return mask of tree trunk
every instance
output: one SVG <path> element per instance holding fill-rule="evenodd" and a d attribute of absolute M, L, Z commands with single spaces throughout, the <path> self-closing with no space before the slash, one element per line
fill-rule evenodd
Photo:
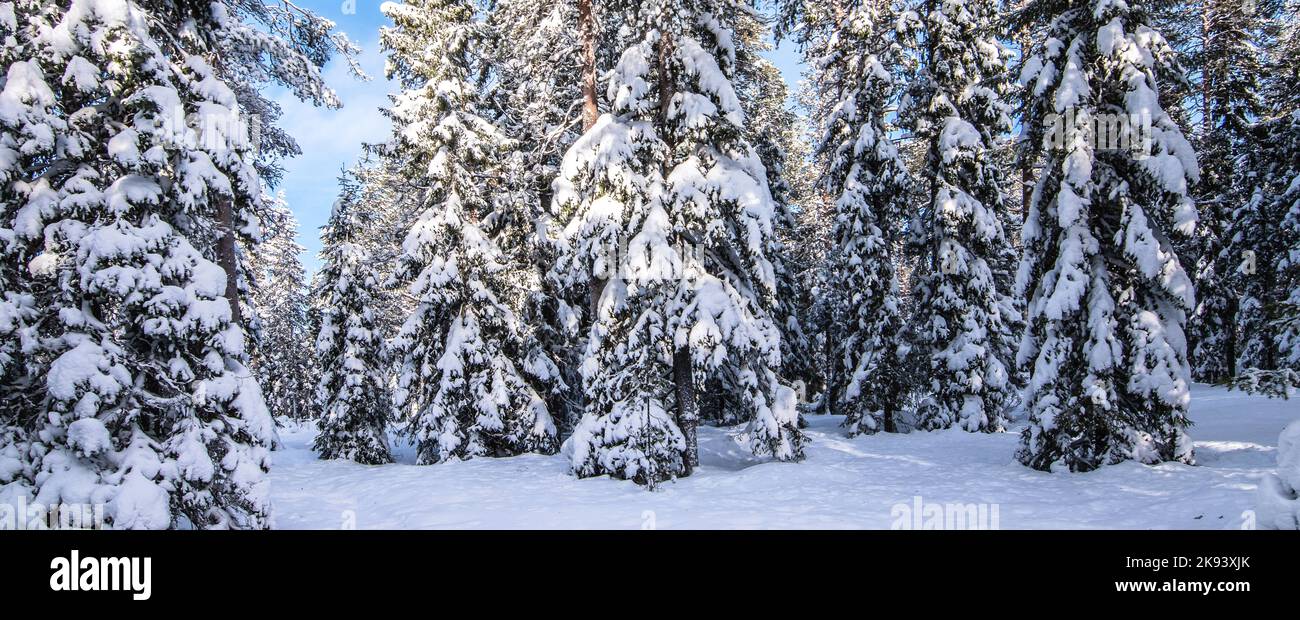
<path fill-rule="evenodd" d="M 1217 78 L 1208 67 L 1203 67 L 1201 85 L 1201 93 L 1202 133 L 1208 137 L 1213 130 L 1213 118 L 1211 98 L 1211 92 L 1213 83 Z M 1202 43 L 1203 49 L 1208 49 L 1211 45 L 1210 19 L 1209 10 L 1204 10 L 1201 16 Z"/>
<path fill-rule="evenodd" d="M 824 342 L 824 352 L 827 364 L 827 375 L 825 385 L 824 414 L 833 415 L 837 413 L 837 390 L 839 382 L 840 360 L 836 353 L 837 348 L 832 341 L 831 335 L 828 330 Z"/>
<path fill-rule="evenodd" d="M 598 120 L 596 52 L 597 38 L 597 28 L 592 4 L 593 0 L 578 0 L 578 22 L 581 47 L 580 64 L 579 68 L 582 78 L 581 92 L 583 100 L 583 132 L 591 129 Z M 589 311 L 594 322 L 601 297 L 608 280 L 599 274 L 593 274 L 589 284 Z"/>
<path fill-rule="evenodd" d="M 1034 144 L 1031 140 L 1027 140 L 1019 146 L 1019 151 L 1017 155 L 1017 163 L 1020 169 L 1021 179 L 1021 213 L 1022 223 L 1027 220 L 1031 204 L 1033 188 L 1035 184 L 1034 173 L 1034 164 L 1041 144 Z M 1012 37 L 1021 51 L 1022 63 L 1025 55 L 1032 45 L 1028 30 L 1021 30 Z"/>
<path fill-rule="evenodd" d="M 689 348 L 683 347 L 676 350 L 673 357 L 673 370 L 674 386 L 677 402 L 677 419 L 678 425 L 686 440 L 686 448 L 684 456 L 684 475 L 689 476 L 699 465 L 697 429 L 698 425 L 698 416 Z"/>
<path fill-rule="evenodd" d="M 1025 155 L 1024 160 L 1021 165 L 1021 182 L 1022 186 L 1021 191 L 1022 195 L 1021 210 L 1022 222 L 1027 221 L 1028 213 L 1030 209 L 1034 184 L 1033 171 L 1033 156 Z"/>
<path fill-rule="evenodd" d="M 578 15 L 581 46 L 582 46 L 581 63 L 583 110 L 583 125 L 584 131 L 589 130 L 595 124 L 598 117 L 597 94 L 596 48 L 597 30 L 593 11 L 592 0 L 578 0 Z"/>
<path fill-rule="evenodd" d="M 233 323 L 242 327 L 243 322 L 237 281 L 238 277 L 237 256 L 233 208 L 230 200 L 223 197 L 217 201 L 218 224 L 222 235 L 217 246 L 218 265 L 226 272 L 226 289 L 225 294 L 231 309 L 231 318 Z"/>
<path fill-rule="evenodd" d="M 1234 296 L 1229 296 L 1229 307 L 1225 313 L 1226 336 L 1225 353 L 1226 359 L 1224 369 L 1225 375 L 1221 380 L 1229 380 L 1235 378 L 1237 374 L 1237 346 L 1236 323 L 1239 306 L 1238 299 Z"/>

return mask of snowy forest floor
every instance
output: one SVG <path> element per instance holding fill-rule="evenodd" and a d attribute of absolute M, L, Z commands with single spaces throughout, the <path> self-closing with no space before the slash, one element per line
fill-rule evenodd
<path fill-rule="evenodd" d="M 665 483 L 651 493 L 630 482 L 599 478 L 579 480 L 569 474 L 565 456 L 527 455 L 503 459 L 481 458 L 429 466 L 414 466 L 414 450 L 401 439 L 393 440 L 398 463 L 373 467 L 342 461 L 319 461 L 311 448 L 315 425 L 289 425 L 279 430 L 285 447 L 275 453 L 271 478 L 276 527 L 296 529 L 549 528 L 889 528 L 899 516 L 895 507 L 936 504 L 996 504 L 1000 528 L 1238 529 L 1244 512 L 1253 508 L 1257 479 L 1275 467 L 1277 436 L 1287 423 L 1300 417 L 1300 400 L 1272 400 L 1199 384 L 1193 388 L 1191 410 L 1197 465 L 1144 465 L 1128 462 L 1083 474 L 1043 473 L 1021 466 L 1013 459 L 1023 421 L 1006 433 L 986 435 L 957 430 L 845 438 L 838 416 L 809 416 L 807 459 L 801 463 L 778 463 L 754 457 L 732 438 L 744 428 L 700 428 L 701 467 L 692 477 Z"/>

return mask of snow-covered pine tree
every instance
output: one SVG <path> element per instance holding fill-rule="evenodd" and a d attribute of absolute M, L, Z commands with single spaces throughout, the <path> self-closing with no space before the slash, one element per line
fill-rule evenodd
<path fill-rule="evenodd" d="M 907 396 L 909 379 L 903 370 L 906 351 L 899 286 L 893 259 L 913 183 L 892 140 L 887 115 L 900 96 L 896 77 L 902 67 L 901 50 L 894 26 L 898 17 L 888 2 L 857 3 L 835 21 L 809 22 L 804 28 L 827 29 L 829 35 L 808 39 L 822 43 L 805 50 L 816 70 L 815 85 L 827 96 L 827 109 L 821 110 L 824 135 L 818 149 L 819 160 L 825 167 L 822 186 L 835 197 L 834 246 L 826 261 L 827 286 L 823 294 L 831 317 L 828 339 L 832 344 L 828 382 L 830 412 L 846 415 L 844 424 L 851 435 L 896 430 L 894 415 L 901 410 Z"/>
<path fill-rule="evenodd" d="M 1278 344 L 1280 355 L 1279 363 L 1283 370 L 1300 371 L 1300 108 L 1295 108 L 1288 116 L 1278 120 L 1272 130 L 1282 144 L 1273 152 L 1281 163 L 1290 162 L 1290 167 L 1282 172 L 1283 179 L 1289 174 L 1290 181 L 1277 200 L 1287 207 L 1287 212 L 1283 222 L 1284 238 L 1289 245 L 1289 250 L 1284 260 L 1280 263 L 1282 280 L 1286 297 L 1279 306 L 1277 319 L 1280 329 Z M 1291 387 L 1300 387 L 1295 380 L 1291 380 Z"/>
<path fill-rule="evenodd" d="M 745 4 L 723 0 L 646 1 L 618 5 L 628 44 L 611 74 L 607 92 L 609 110 L 567 152 L 556 188 L 556 203 L 568 223 L 560 270 L 574 283 L 604 280 L 583 363 L 584 390 L 590 395 L 582 421 L 573 436 L 573 469 L 581 477 L 606 474 L 649 484 L 690 473 L 696 462 L 697 386 L 713 381 L 744 409 L 751 449 L 786 461 L 803 457 L 793 391 L 778 382 L 775 371 L 780 361 L 779 332 L 767 314 L 775 287 L 773 266 L 766 255 L 776 212 L 758 156 L 744 138 L 744 116 L 731 81 L 737 64 L 731 28 Z"/>
<path fill-rule="evenodd" d="M 1002 219 L 1006 216 L 999 176 L 993 157 L 998 136 L 1010 128 L 1004 96 L 1007 52 L 996 38 L 997 3 L 992 0 L 921 0 L 904 16 L 915 20 L 912 52 L 918 57 L 899 120 L 927 152 L 917 178 L 925 200 L 911 222 L 908 243 L 917 258 L 912 289 L 914 308 L 910 329 L 919 366 L 919 380 L 924 394 L 916 414 L 919 429 L 941 429 L 956 425 L 968 431 L 1000 431 L 1004 428 L 1005 410 L 1010 392 L 1010 359 L 1003 359 L 1008 323 L 1016 319 L 1006 286 L 1011 278 L 997 275 L 1009 268 L 1003 259 L 1007 246 Z"/>
<path fill-rule="evenodd" d="M 581 73 L 572 66 L 556 59 L 575 57 L 581 53 L 577 22 L 578 10 L 577 1 L 543 2 L 536 0 L 500 0 L 493 5 L 487 24 L 493 43 L 493 69 L 499 77 L 493 87 L 496 95 L 488 100 L 503 107 L 503 123 L 511 136 L 518 141 L 517 151 L 524 156 L 529 191 L 535 192 L 544 212 L 549 212 L 551 185 L 565 151 L 583 132 L 583 121 Z"/>
<path fill-rule="evenodd" d="M 610 112 L 605 114 L 567 151 L 554 193 L 558 217 L 567 223 L 557 272 L 569 288 L 598 290 L 581 369 L 585 399 L 583 416 L 572 437 L 572 469 L 580 477 L 608 474 L 650 485 L 687 472 L 686 442 L 674 413 L 671 334 L 667 315 L 673 302 L 666 279 L 675 276 L 681 263 L 670 245 L 667 215 L 657 196 L 663 191 L 662 163 L 666 146 L 658 137 L 654 121 L 658 102 L 651 99 L 648 65 L 652 45 L 643 43 L 626 50 L 608 82 Z M 619 250 L 626 245 L 628 265 L 620 265 Z"/>
<path fill-rule="evenodd" d="M 815 374 L 815 382 L 806 386 L 807 410 L 827 414 L 832 407 L 828 384 L 832 382 L 830 359 L 838 345 L 830 334 L 832 300 L 827 260 L 834 246 L 833 231 L 836 197 L 827 192 L 823 182 L 825 162 L 819 161 L 815 152 L 823 136 L 821 125 L 835 104 L 835 93 L 818 85 L 813 78 L 801 82 L 795 94 L 797 108 L 808 112 L 808 117 L 800 117 L 801 132 L 790 144 L 783 181 L 790 186 L 797 208 L 789 258 L 802 272 L 798 280 L 801 295 L 807 299 L 800 322 L 810 349 L 810 358 Z M 843 8 L 838 4 L 832 4 L 789 0 L 777 4 L 774 34 L 778 41 L 789 38 L 798 43 L 807 64 L 815 63 L 818 51 L 833 45 L 829 39 L 835 35 L 836 28 L 826 26 L 843 17 Z"/>
<path fill-rule="evenodd" d="M 1237 340 L 1236 315 L 1240 295 L 1232 287 L 1232 272 L 1242 261 L 1224 252 L 1234 212 L 1242 201 L 1239 184 L 1234 183 L 1240 158 L 1250 149 L 1250 127 L 1261 114 L 1261 50 L 1255 45 L 1262 24 L 1255 0 L 1203 0 L 1200 15 L 1199 49 L 1193 51 L 1199 79 L 1199 112 L 1201 120 L 1195 140 L 1202 177 L 1194 192 L 1201 217 L 1195 244 L 1195 286 L 1199 305 L 1189 319 L 1190 358 L 1194 378 L 1207 381 L 1222 381 L 1236 375 Z"/>
<path fill-rule="evenodd" d="M 282 196 L 275 196 L 270 202 L 261 221 L 264 237 L 249 261 L 254 285 L 250 301 L 260 328 L 256 334 L 250 365 L 258 378 L 270 413 L 274 416 L 286 416 L 293 419 L 303 419 L 312 415 L 315 386 L 319 377 L 312 348 L 303 344 L 314 341 L 316 332 L 310 324 L 308 313 L 311 304 L 310 293 L 300 256 L 304 249 L 296 240 L 298 221 L 285 204 Z"/>
<path fill-rule="evenodd" d="M 745 118 L 745 138 L 754 149 L 767 174 L 768 187 L 776 206 L 775 227 L 767 254 L 773 265 L 776 283 L 776 293 L 770 313 L 781 334 L 781 380 L 802 388 L 804 395 L 821 383 L 821 374 L 810 333 L 812 328 L 806 321 L 812 300 L 802 282 L 814 266 L 803 261 L 797 246 L 809 240 L 800 238 L 796 203 L 801 197 L 789 179 L 802 162 L 796 160 L 807 153 L 800 150 L 804 121 L 790 106 L 790 91 L 778 67 L 761 54 L 772 51 L 771 32 L 763 18 L 755 12 L 739 11 L 735 25 L 736 65 L 734 84 Z M 702 406 L 702 413 L 706 415 L 710 409 L 722 414 L 735 408 L 723 406 Z M 711 390 L 705 390 L 703 397 L 707 398 Z"/>
<path fill-rule="evenodd" d="M 793 306 L 784 312 L 797 312 L 797 325 L 804 339 L 803 350 L 783 350 L 783 372 L 789 381 L 803 380 L 801 410 L 820 411 L 826 383 L 827 348 L 824 291 L 825 261 L 833 244 L 831 233 L 834 217 L 834 202 L 818 183 L 819 171 L 813 155 L 815 149 L 812 127 L 808 117 L 801 114 L 797 119 L 798 133 L 790 142 L 783 172 L 784 180 L 790 187 L 792 225 L 779 225 L 776 232 L 782 239 L 788 273 L 784 278 L 777 276 L 778 304 Z M 792 369 L 786 367 L 787 354 L 795 356 Z"/>
<path fill-rule="evenodd" d="M 423 191 L 418 185 L 419 179 L 409 179 L 397 162 L 382 155 L 385 145 L 365 145 L 360 161 L 345 173 L 356 186 L 358 204 L 366 205 L 367 217 L 373 224 L 355 232 L 356 241 L 368 254 L 375 265 L 385 266 L 385 274 L 372 300 L 377 330 L 388 338 L 397 334 L 405 320 L 415 309 L 415 301 L 405 291 L 392 272 L 403 253 L 402 242 L 422 211 L 419 207 Z M 388 356 L 393 367 L 389 373 L 396 377 L 400 356 Z"/>
<path fill-rule="evenodd" d="M 16 460 L 0 476 L 0 484 L 14 482 L 23 465 L 17 461 L 21 435 L 40 417 L 41 360 L 31 354 L 38 349 L 38 319 L 42 316 L 36 305 L 34 284 L 28 276 L 25 257 L 33 240 L 20 237 L 14 219 L 20 205 L 25 203 L 31 188 L 21 175 L 23 164 L 39 161 L 39 152 L 53 150 L 52 121 L 52 92 L 28 92 L 28 61 L 36 51 L 31 33 L 18 33 L 19 20 L 35 19 L 43 7 L 34 3 L 6 4 L 0 11 L 0 65 L 7 69 L 0 85 L 14 84 L 13 91 L 0 91 L 0 144 L 0 219 L 0 380 L 0 430 L 0 448 Z M 37 152 L 37 157 L 24 161 L 22 151 Z M 8 78 L 7 73 L 14 73 L 17 81 Z"/>
<path fill-rule="evenodd" d="M 385 153 L 422 188 L 419 217 L 404 239 L 400 270 L 418 304 L 392 345 L 403 357 L 395 401 L 409 412 L 408 431 L 418 442 L 420 464 L 481 455 L 504 456 L 530 451 L 549 452 L 556 448 L 556 430 L 544 398 L 556 379 L 555 367 L 519 315 L 523 296 L 535 283 L 530 267 L 502 251 L 513 214 L 494 210 L 493 190 L 507 140 L 498 127 L 478 113 L 484 108 L 475 77 L 483 69 L 481 44 L 487 36 L 471 2 L 465 0 L 412 0 L 403 4 L 384 4 L 384 12 L 395 24 L 381 30 L 381 44 L 389 54 L 388 72 L 403 88 L 387 112 L 394 124 L 394 136 Z"/>
<path fill-rule="evenodd" d="M 215 263 L 217 241 L 228 233 L 219 222 L 221 210 L 240 215 L 242 234 L 255 236 L 247 215 L 260 206 L 263 195 L 246 126 L 237 121 L 240 103 L 217 69 L 225 42 L 247 27 L 221 2 L 157 12 L 129 1 L 14 2 L 0 12 L 3 37 L 24 48 L 23 58 L 8 65 L 0 96 L 5 143 L 3 224 L 14 264 L 27 274 L 17 290 L 31 294 L 41 331 L 22 377 L 29 395 L 27 459 L 34 502 L 106 504 L 108 524 L 121 528 L 262 528 L 270 525 L 266 448 L 274 429 L 257 385 L 246 366 L 245 336 L 230 304 L 227 271 Z"/>
<path fill-rule="evenodd" d="M 559 280 L 550 276 L 559 250 L 553 241 L 560 236 L 559 225 L 551 218 L 552 186 L 565 151 L 595 118 L 596 108 L 587 105 L 584 84 L 589 78 L 595 88 L 598 28 L 591 0 L 567 0 L 560 2 L 540 2 L 536 0 L 502 0 L 494 4 L 486 22 L 493 40 L 491 62 L 497 75 L 487 102 L 499 106 L 499 123 L 516 146 L 507 172 L 509 191 L 501 196 L 516 206 L 505 210 L 514 214 L 518 244 L 509 250 L 531 266 L 540 285 L 531 290 L 521 317 L 530 326 L 550 358 L 557 362 L 555 389 L 546 399 L 561 433 L 571 432 L 581 414 L 580 376 L 577 369 L 581 352 L 578 335 L 589 297 L 587 291 L 566 289 Z M 582 70 L 575 70 L 574 65 L 557 59 L 581 58 Z M 588 44 L 583 35 L 589 28 L 592 39 Z"/>
<path fill-rule="evenodd" d="M 1242 160 L 1243 168 L 1250 173 L 1242 176 L 1245 201 L 1235 212 L 1230 230 L 1233 236 L 1224 251 L 1222 262 L 1229 265 L 1234 255 L 1243 257 L 1230 274 L 1230 285 L 1242 292 L 1238 317 L 1240 348 L 1236 371 L 1280 372 L 1300 370 L 1300 108 L 1294 108 L 1278 116 L 1260 121 L 1252 129 L 1253 138 L 1249 152 Z"/>
<path fill-rule="evenodd" d="M 1227 241 L 1218 262 L 1225 267 L 1226 286 L 1238 295 L 1236 372 L 1244 375 L 1237 386 L 1250 389 L 1268 375 L 1264 382 L 1280 386 L 1290 383 L 1288 371 L 1300 371 L 1300 162 L 1300 98 L 1294 87 L 1300 68 L 1295 56 L 1300 50 L 1300 6 L 1290 2 L 1273 20 L 1281 27 L 1272 34 L 1264 92 L 1266 114 L 1251 127 L 1247 150 L 1236 166 L 1238 204 L 1228 228 Z"/>
<path fill-rule="evenodd" d="M 24 91 L 27 85 L 16 84 L 13 90 L 0 90 L 0 381 L 0 502 L 12 506 L 30 498 L 34 473 L 26 432 L 40 419 L 41 358 L 31 354 L 39 349 L 39 319 L 41 314 L 36 306 L 36 292 L 26 272 L 24 256 L 31 241 L 18 237 L 13 221 L 17 207 L 26 201 L 28 186 L 20 177 L 20 153 L 25 150 L 51 150 L 52 137 L 49 133 L 50 109 Z M 30 36 L 16 37 L 19 18 L 26 19 L 35 8 L 35 3 L 16 8 L 11 2 L 0 7 L 0 67 L 19 67 L 5 71 L 25 71 L 33 50 Z M 8 86 L 10 78 L 0 76 L 0 86 Z"/>
<path fill-rule="evenodd" d="M 1194 153 L 1176 124 L 1161 107 L 1160 83 L 1180 78 L 1173 51 L 1149 25 L 1143 2 L 1114 3 L 1102 0 L 1037 0 L 1029 9 L 1052 24 L 1037 42 L 1020 80 L 1034 94 L 1026 120 L 1046 130 L 1043 173 L 1033 193 L 1023 236 L 1026 255 L 1016 280 L 1027 300 L 1028 328 L 1019 356 L 1032 370 L 1025 401 L 1031 418 L 1017 456 L 1035 469 L 1085 471 L 1126 459 L 1148 462 L 1193 460 L 1192 445 L 1186 434 L 1190 379 L 1183 333 L 1185 315 L 1194 305 L 1193 285 L 1174 252 L 1171 240 L 1192 234 L 1197 215 L 1187 188 L 1199 175 Z M 1113 141 L 1096 130 L 1099 126 L 1119 129 L 1131 142 Z"/>
<path fill-rule="evenodd" d="M 373 300 L 380 283 L 376 264 L 359 239 L 362 232 L 375 224 L 375 213 L 361 202 L 362 191 L 354 173 L 345 173 L 340 179 L 340 194 L 322 231 L 322 266 L 315 291 L 317 306 L 321 311 L 320 329 L 314 340 L 320 375 L 314 398 L 319 431 L 313 446 L 323 459 L 347 459 L 366 464 L 379 464 L 392 462 L 387 435 L 387 423 L 392 417 L 392 407 L 382 334 L 377 329 Z"/>

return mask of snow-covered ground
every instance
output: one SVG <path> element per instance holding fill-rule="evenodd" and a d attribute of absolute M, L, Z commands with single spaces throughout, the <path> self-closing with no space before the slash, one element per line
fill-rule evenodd
<path fill-rule="evenodd" d="M 988 526 L 995 511 L 1000 528 L 1121 528 L 1234 529 L 1242 527 L 1244 512 L 1252 509 L 1258 478 L 1275 467 L 1277 438 L 1285 424 L 1300 417 L 1300 400 L 1276 401 L 1198 384 L 1193 391 L 1192 413 L 1197 465 L 1169 464 L 1146 466 L 1130 462 L 1084 474 L 1044 473 L 1027 469 L 1014 461 L 1019 425 L 1011 432 L 993 435 L 951 431 L 844 438 L 837 416 L 811 416 L 806 461 L 797 464 L 768 462 L 754 457 L 731 437 L 742 429 L 701 428 L 700 445 L 702 465 L 696 474 L 649 492 L 630 482 L 599 478 L 579 480 L 568 474 L 565 457 L 532 455 L 415 466 L 413 449 L 398 440 L 397 464 L 378 466 L 318 460 L 310 448 L 313 425 L 280 429 L 286 449 L 276 452 L 272 479 L 276 526 L 280 528 L 756 528 L 890 528 L 896 521 L 925 522 L 907 517 L 915 508 L 950 504 L 985 505 Z"/>

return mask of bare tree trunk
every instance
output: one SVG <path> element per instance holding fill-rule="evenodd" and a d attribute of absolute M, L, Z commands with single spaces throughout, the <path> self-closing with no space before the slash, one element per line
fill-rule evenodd
<path fill-rule="evenodd" d="M 688 476 L 699 466 L 698 445 L 698 411 L 695 400 L 695 393 L 689 348 L 683 347 L 676 350 L 673 357 L 673 371 L 674 387 L 678 406 L 677 417 L 678 425 L 686 440 L 686 448 L 684 456 L 684 475 Z"/>
<path fill-rule="evenodd" d="M 1020 169 L 1021 181 L 1021 211 L 1022 223 L 1027 220 L 1032 198 L 1032 193 L 1035 181 L 1033 172 L 1039 146 L 1028 139 L 1017 145 L 1018 149 L 1016 155 L 1017 163 Z M 1032 44 L 1029 29 L 1021 29 L 1012 36 L 1020 50 L 1022 65 Z M 1022 129 L 1022 135 L 1029 133 L 1027 129 Z"/>
<path fill-rule="evenodd" d="M 837 348 L 833 343 L 828 329 L 824 342 L 824 352 L 827 364 L 827 375 L 825 386 L 824 414 L 833 415 L 837 413 L 837 391 L 839 379 L 841 358 L 837 354 Z"/>
<path fill-rule="evenodd" d="M 1034 183 L 1033 172 L 1033 156 L 1021 154 L 1024 155 L 1021 165 L 1021 209 L 1022 223 L 1027 220 L 1029 210 L 1032 197 Z"/>
<path fill-rule="evenodd" d="M 237 256 L 233 209 L 231 200 L 226 198 L 220 198 L 217 203 L 218 224 L 222 234 L 217 246 L 217 253 L 218 263 L 226 273 L 226 289 L 225 294 L 231 309 L 232 323 L 242 326 L 242 316 L 237 279 L 238 279 Z"/>
<path fill-rule="evenodd" d="M 1201 95 L 1202 131 L 1205 136 L 1209 136 L 1213 129 L 1211 90 L 1213 83 L 1219 76 L 1210 73 L 1207 67 L 1203 69 L 1201 79 Z M 1202 49 L 1210 48 L 1210 40 L 1212 35 L 1210 31 L 1210 16 L 1208 10 L 1202 10 L 1201 19 Z"/>
<path fill-rule="evenodd" d="M 583 125 L 584 131 L 590 129 L 598 119 L 597 93 L 596 48 L 597 30 L 593 11 L 592 0 L 578 0 L 578 15 L 581 45 L 582 49 L 581 62 L 583 109 Z"/>
<path fill-rule="evenodd" d="M 582 78 L 581 92 L 583 100 L 583 126 L 584 132 L 591 129 L 598 119 L 596 52 L 597 40 L 597 27 L 593 10 L 593 0 L 578 0 L 578 22 L 581 47 L 580 64 L 580 71 Z M 607 283 L 606 279 L 599 274 L 592 274 L 589 286 L 589 309 L 592 319 L 595 320 L 598 305 Z"/>

